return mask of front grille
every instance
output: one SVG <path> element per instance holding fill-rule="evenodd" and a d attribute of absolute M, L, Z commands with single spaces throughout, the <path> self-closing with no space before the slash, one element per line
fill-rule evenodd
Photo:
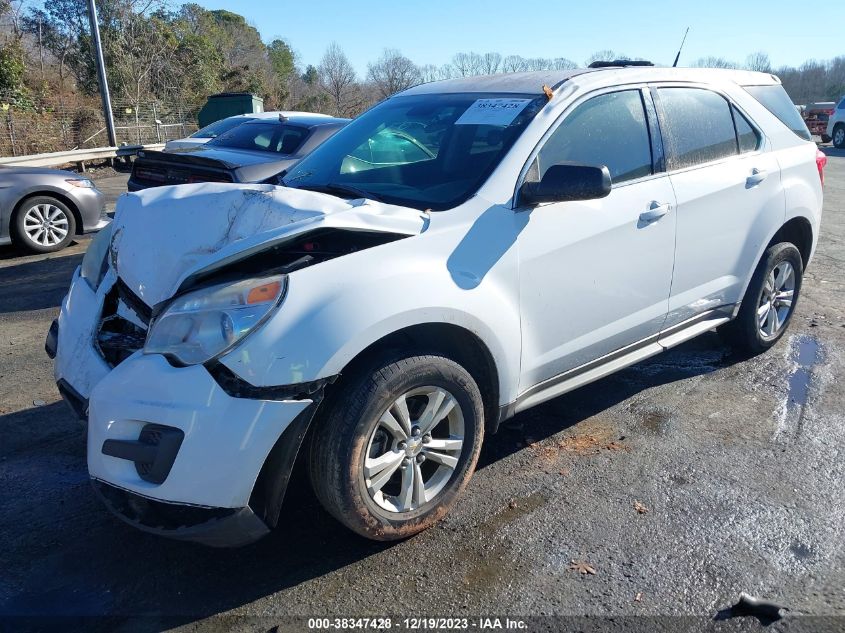
<path fill-rule="evenodd" d="M 96 336 L 96 347 L 103 358 L 111 367 L 115 367 L 144 346 L 151 314 L 150 308 L 119 279 L 106 296 Z"/>

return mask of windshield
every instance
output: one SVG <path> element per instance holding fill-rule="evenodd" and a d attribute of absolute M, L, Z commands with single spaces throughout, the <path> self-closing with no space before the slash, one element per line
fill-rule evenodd
<path fill-rule="evenodd" d="M 280 121 L 254 122 L 241 125 L 227 132 L 208 142 L 207 146 L 257 151 L 271 152 L 288 155 L 293 154 L 300 148 L 309 133 L 309 129 L 281 123 Z"/>
<path fill-rule="evenodd" d="M 458 205 L 476 192 L 546 101 L 545 96 L 483 93 L 479 94 L 443 94 L 394 97 L 376 106 L 356 119 L 295 166 L 284 178 L 284 186 L 321 190 L 348 196 L 361 195 L 390 203 L 421 209 L 444 210 Z"/>
<path fill-rule="evenodd" d="M 214 138 L 221 134 L 246 122 L 255 120 L 251 118 L 237 116 L 239 117 L 231 117 L 214 122 L 192 134 L 189 138 Z"/>

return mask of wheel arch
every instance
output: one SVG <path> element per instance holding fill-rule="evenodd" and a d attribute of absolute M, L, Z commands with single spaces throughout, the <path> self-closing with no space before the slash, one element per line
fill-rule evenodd
<path fill-rule="evenodd" d="M 344 374 L 355 375 L 357 371 L 385 352 L 392 350 L 410 355 L 419 354 L 438 354 L 450 359 L 465 368 L 477 383 L 484 402 L 485 425 L 490 432 L 494 432 L 498 418 L 499 398 L 499 372 L 492 352 L 482 339 L 475 333 L 460 325 L 442 322 L 430 322 L 406 326 L 382 337 L 368 345 L 347 362 L 340 374 L 340 379 L 327 389 L 327 398 L 334 391 L 342 387 Z"/>
<path fill-rule="evenodd" d="M 17 215 L 21 210 L 26 202 L 31 199 L 37 197 L 50 197 L 56 199 L 66 206 L 70 210 L 74 217 L 75 225 L 75 235 L 82 235 L 84 230 L 82 217 L 79 210 L 74 202 L 62 192 L 48 189 L 42 189 L 29 192 L 25 195 L 16 203 L 13 211 L 10 217 L 9 224 L 10 230 L 17 220 Z"/>
<path fill-rule="evenodd" d="M 794 244 L 801 254 L 803 267 L 806 269 L 812 252 L 813 242 L 813 233 L 812 226 L 808 219 L 802 216 L 798 216 L 790 219 L 782 225 L 772 237 L 764 250 L 764 252 L 774 245 L 781 242 L 788 242 Z"/>
<path fill-rule="evenodd" d="M 479 387 L 484 405 L 485 431 L 495 432 L 498 425 L 498 413 L 499 377 L 493 354 L 479 336 L 464 327 L 448 323 L 435 322 L 411 325 L 397 330 L 380 338 L 363 349 L 346 364 L 336 379 L 320 391 L 317 399 L 279 438 L 268 454 L 254 485 L 249 505 L 272 528 L 278 524 L 289 484 L 292 479 L 302 480 L 308 446 L 314 433 L 316 418 L 327 408 L 346 383 L 344 376 L 350 377 L 382 355 L 391 351 L 408 354 L 439 354 L 457 363 L 468 371 Z"/>

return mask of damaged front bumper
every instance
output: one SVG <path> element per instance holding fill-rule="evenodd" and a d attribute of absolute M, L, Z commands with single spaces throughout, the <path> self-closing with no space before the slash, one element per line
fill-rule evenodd
<path fill-rule="evenodd" d="M 256 482 L 261 474 L 261 487 L 283 497 L 293 462 L 322 392 L 322 383 L 312 392 L 300 393 L 294 388 L 247 398 L 233 392 L 231 384 L 220 384 L 205 366 L 174 367 L 163 356 L 136 351 L 112 368 L 95 346 L 96 332 L 106 290 L 102 286 L 96 293 L 77 273 L 46 346 L 55 353 L 55 376 L 61 392 L 81 417 L 88 417 L 87 463 L 94 488 L 110 510 L 135 527 L 156 534 L 218 546 L 239 546 L 260 538 L 277 522 L 280 499 L 255 498 Z M 268 474 L 262 470 L 271 453 L 286 458 L 270 460 L 276 472 Z"/>
<path fill-rule="evenodd" d="M 215 508 L 166 502 L 143 496 L 120 488 L 98 479 L 92 479 L 91 483 L 96 494 L 109 510 L 119 518 L 137 529 L 160 536 L 195 542 L 214 547 L 238 547 L 252 543 L 269 533 L 269 527 L 249 507 L 237 508 Z"/>

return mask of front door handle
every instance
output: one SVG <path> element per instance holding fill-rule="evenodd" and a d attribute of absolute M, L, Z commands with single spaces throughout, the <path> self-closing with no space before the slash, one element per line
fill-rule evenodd
<path fill-rule="evenodd" d="M 671 211 L 671 205 L 668 203 L 660 203 L 655 201 L 651 203 L 648 211 L 641 213 L 639 217 L 640 222 L 648 223 L 656 221 Z"/>
<path fill-rule="evenodd" d="M 762 182 L 768 175 L 766 170 L 754 168 L 751 173 L 751 175 L 747 178 L 746 183 L 748 187 L 752 187 Z"/>

